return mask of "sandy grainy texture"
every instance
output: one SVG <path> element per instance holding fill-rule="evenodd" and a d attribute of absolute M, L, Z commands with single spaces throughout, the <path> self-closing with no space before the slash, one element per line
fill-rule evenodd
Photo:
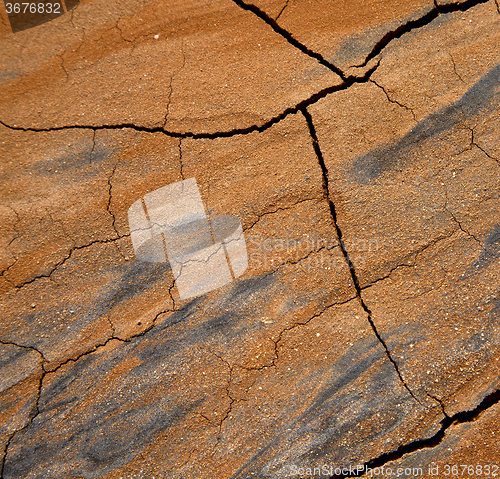
<path fill-rule="evenodd" d="M 364 477 L 448 477 L 446 466 L 467 465 L 467 478 L 491 478 L 498 460 L 500 341 L 500 9 L 497 1 L 419 1 L 323 2 L 299 0 L 81 1 L 68 12 L 44 24 L 12 33 L 4 4 L 0 6 L 0 452 L 2 479 L 319 478 L 347 478 L 350 466 L 363 466 Z M 169 262 L 142 263 L 134 252 L 128 212 L 131 205 L 161 187 L 194 178 L 209 218 L 230 215 L 241 222 L 249 265 L 242 276 L 205 294 L 183 299 Z"/>

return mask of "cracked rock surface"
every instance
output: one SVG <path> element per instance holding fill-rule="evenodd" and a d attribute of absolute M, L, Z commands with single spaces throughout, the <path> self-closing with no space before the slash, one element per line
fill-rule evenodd
<path fill-rule="evenodd" d="M 3 4 L 0 9 L 0 160 L 0 472 L 2 478 L 231 478 L 348 477 L 350 467 L 380 468 L 374 477 L 429 477 L 446 475 L 446 465 L 473 465 L 466 477 L 494 477 L 492 466 L 499 463 L 500 274 L 500 6 L 495 0 L 328 2 L 298 0 L 82 1 L 68 13 L 39 26 L 12 34 Z M 248 257 L 247 272 L 227 285 L 191 299 L 181 299 L 169 263 L 143 263 L 136 258 L 130 236 L 127 208 L 154 189 L 194 177 L 209 215 L 232 215 L 242 222 Z M 404 476 L 394 471 L 421 468 L 423 472 Z"/>

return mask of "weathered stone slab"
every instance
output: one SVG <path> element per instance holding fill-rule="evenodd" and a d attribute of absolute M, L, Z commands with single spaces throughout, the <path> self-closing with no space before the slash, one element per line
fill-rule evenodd
<path fill-rule="evenodd" d="M 491 0 L 466 11 L 443 15 L 390 41 L 394 31 L 448 2 L 308 3 L 291 1 L 255 1 L 280 27 L 233 2 L 125 1 L 117 3 L 83 1 L 69 13 L 36 28 L 10 35 L 0 24 L 2 120 L 21 129 L 0 126 L 1 185 L 0 190 L 0 445 L 3 478 L 250 478 L 310 477 L 313 470 L 363 464 L 412 443 L 432 446 L 393 460 L 394 464 L 413 466 L 423 461 L 443 466 L 454 461 L 491 461 L 496 453 L 497 406 L 463 415 L 489 397 L 498 400 L 500 239 L 499 5 Z M 169 263 L 143 263 L 135 255 L 130 236 L 128 207 L 156 189 L 193 178 L 207 216 L 231 215 L 243 226 L 249 265 L 242 277 L 197 297 L 181 300 Z M 340 78 L 292 43 L 289 35 L 349 73 L 366 71 L 365 59 L 380 50 L 380 64 L 370 79 L 325 96 L 341 84 Z M 317 103 L 307 108 L 314 125 L 299 103 L 307 99 Z"/>
<path fill-rule="evenodd" d="M 97 132 L 81 166 L 65 173 L 62 184 L 74 185 L 79 178 L 95 178 L 89 173 L 100 167 L 107 187 L 100 188 L 107 204 L 100 208 L 108 221 L 110 237 L 82 238 L 80 246 L 47 277 L 7 291 L 4 302 L 12 321 L 2 324 L 4 337 L 38 347 L 48 361 L 36 417 L 29 427 L 13 436 L 6 459 L 4 477 L 78 474 L 82 477 L 164 473 L 205 477 L 228 477 L 254 470 L 275 478 L 290 466 L 315 463 L 318 457 L 338 461 L 339 444 L 348 444 L 358 423 L 368 439 L 375 431 L 368 417 L 379 414 L 385 424 L 370 447 L 363 441 L 348 456 L 364 462 L 378 450 L 390 451 L 395 441 L 405 441 L 434 434 L 442 412 L 432 403 L 422 406 L 406 391 L 356 299 L 350 273 L 339 247 L 323 188 L 321 171 L 304 117 L 297 113 L 265 132 L 211 140 L 182 140 L 127 130 Z M 176 295 L 168 265 L 143 265 L 133 258 L 127 226 L 127 210 L 131 203 L 157 187 L 189 177 L 196 177 L 209 214 L 232 214 L 242 219 L 248 246 L 249 270 L 240 280 L 193 300 L 181 301 Z M 79 223 L 68 209 L 60 212 L 68 238 Z M 26 152 L 23 167 L 12 172 L 23 178 L 31 163 L 40 159 Z M 38 218 L 27 216 L 18 228 L 20 233 Z M 62 200 L 75 194 L 70 187 L 59 192 Z M 337 422 L 337 418 L 352 414 L 352 423 Z M 34 259 L 40 238 L 34 235 Z M 239 442 L 243 445 L 236 457 L 233 448 Z M 18 133 L 32 139 L 41 133 Z M 48 200 L 41 194 L 34 202 Z M 85 194 L 77 200 L 85 204 Z"/>
<path fill-rule="evenodd" d="M 7 266 L 3 276 L 6 291 L 2 303 L 3 316 L 10 319 L 1 324 L 2 339 L 37 348 L 43 352 L 52 369 L 67 359 L 77 357 L 114 336 L 125 339 L 150 327 L 162 312 L 172 311 L 176 302 L 182 304 L 173 285 L 169 264 L 147 265 L 136 260 L 130 244 L 127 211 L 132 203 L 150 191 L 188 176 L 197 178 L 209 213 L 232 214 L 241 219 L 247 235 L 249 260 L 248 277 L 272 271 L 284 263 L 295 263 L 304 258 L 309 270 L 331 275 L 329 296 L 338 294 L 345 300 L 354 295 L 353 285 L 338 246 L 327 204 L 323 197 L 321 172 L 303 116 L 298 113 L 264 133 L 215 140 L 180 140 L 160 134 L 139 133 L 128 129 L 95 132 L 69 131 L 42 133 L 4 131 L 5 154 L 12 158 L 4 186 L 4 212 L 7 226 L 3 254 Z M 51 149 L 43 151 L 40 140 L 50 142 Z M 279 168 L 280 176 L 273 175 L 269 164 Z M 319 255 L 307 258 L 315 250 Z M 321 295 L 314 292 L 309 300 Z"/>

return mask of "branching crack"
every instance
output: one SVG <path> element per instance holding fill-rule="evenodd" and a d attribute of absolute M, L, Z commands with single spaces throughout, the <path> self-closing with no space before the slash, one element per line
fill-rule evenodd
<path fill-rule="evenodd" d="M 447 188 L 445 186 L 445 203 L 444 207 L 451 217 L 454 223 L 458 226 L 459 230 L 475 240 L 478 244 L 478 245 L 483 246 L 483 243 L 475 236 L 463 227 L 461 223 L 455 215 L 448 207 L 448 205 L 449 201 Z"/>
<path fill-rule="evenodd" d="M 367 318 L 375 335 L 383 347 L 390 362 L 392 363 L 401 383 L 408 392 L 417 402 L 421 404 L 419 400 L 405 382 L 402 376 L 398 366 L 385 342 L 378 331 L 372 318 L 372 314 L 362 298 L 360 284 L 353 264 L 350 259 L 348 252 L 342 239 L 343 235 L 337 221 L 335 205 L 331 199 L 329 189 L 329 176 L 319 144 L 312 118 L 305 107 L 302 112 L 307 122 L 313 145 L 323 176 L 323 187 L 325 200 L 328 202 L 333 223 L 338 239 L 343 256 L 349 268 L 352 281 L 356 290 L 357 297 L 361 306 L 367 315 Z"/>
<path fill-rule="evenodd" d="M 255 366 L 251 367 L 238 364 L 238 367 L 247 371 L 259 371 L 267 369 L 276 366 L 276 361 L 279 360 L 279 352 L 278 354 L 279 344 L 283 340 L 283 335 L 287 332 L 297 328 L 306 325 L 314 319 L 321 316 L 329 309 L 335 306 L 338 306 L 346 304 L 356 298 L 352 297 L 344 301 L 333 303 L 328 305 L 323 308 L 318 312 L 314 314 L 304 321 L 294 323 L 288 327 L 281 330 L 278 334 L 277 339 L 270 338 L 274 345 L 274 349 L 273 356 L 270 363 L 264 364 L 260 366 Z"/>
<path fill-rule="evenodd" d="M 403 104 L 398 101 L 391 98 L 389 94 L 383 86 L 375 81 L 375 80 L 371 79 L 370 81 L 383 91 L 389 102 L 395 104 L 408 111 L 412 114 L 414 121 L 417 122 L 417 119 L 413 109 Z"/>
<path fill-rule="evenodd" d="M 456 217 L 453 212 L 446 208 L 447 212 L 451 215 L 452 219 L 457 225 L 460 230 L 467 235 L 472 238 L 481 246 L 483 246 L 482 242 L 474 235 L 464 228 L 461 223 Z"/>
<path fill-rule="evenodd" d="M 6 341 L 0 341 L 3 344 L 12 344 L 19 347 L 37 351 L 42 358 L 42 367 L 34 409 L 34 413 L 27 424 L 22 428 L 13 433 L 8 440 L 3 459 L 0 468 L 0 477 L 3 477 L 4 466 L 8 453 L 8 449 L 11 442 L 15 435 L 27 428 L 40 413 L 39 408 L 39 403 L 43 386 L 44 377 L 49 373 L 54 374 L 65 365 L 71 362 L 75 363 L 82 358 L 91 354 L 106 346 L 110 342 L 114 340 L 118 341 L 122 343 L 127 343 L 138 337 L 143 336 L 155 326 L 156 319 L 162 314 L 169 312 L 171 310 L 166 310 L 157 314 L 152 323 L 148 328 L 125 339 L 115 336 L 115 328 L 108 316 L 108 320 L 113 334 L 103 342 L 92 347 L 93 348 L 80 354 L 74 358 L 70 358 L 59 364 L 54 369 L 46 368 L 48 361 L 44 358 L 43 353 L 33 347 L 20 345 Z"/>
<path fill-rule="evenodd" d="M 130 53 L 131 55 L 135 48 L 135 43 L 132 41 L 126 38 L 125 37 L 122 30 L 119 25 L 119 23 L 120 19 L 118 19 L 115 25 L 115 27 L 118 31 L 120 36 L 123 41 L 130 44 L 131 46 L 131 51 Z"/>
<path fill-rule="evenodd" d="M 219 436 L 222 432 L 222 426 L 224 421 L 228 418 L 232 411 L 234 403 L 236 402 L 236 399 L 231 396 L 230 390 L 232 382 L 233 366 L 225 359 L 214 352 L 212 353 L 227 366 L 228 370 L 228 379 L 227 384 L 224 388 L 228 397 L 230 402 L 228 407 L 223 417 L 221 417 L 218 425 L 219 431 Z"/>
<path fill-rule="evenodd" d="M 471 141 L 470 145 L 476 147 L 488 157 L 500 165 L 500 159 L 497 158 L 491 155 L 475 141 L 475 133 L 474 128 L 470 128 L 471 134 Z"/>
<path fill-rule="evenodd" d="M 39 132 L 74 130 L 122 130 L 126 128 L 137 131 L 149 133 L 162 133 L 173 138 L 182 138 L 205 139 L 214 140 L 220 138 L 228 138 L 239 135 L 245 135 L 256 132 L 262 133 L 290 115 L 297 113 L 306 107 L 315 103 L 330 94 L 339 91 L 345 90 L 355 83 L 367 83 L 372 73 L 378 68 L 380 61 L 367 71 L 363 77 L 357 78 L 351 82 L 345 82 L 338 85 L 329 86 L 312 95 L 308 98 L 293 106 L 286 109 L 281 113 L 261 125 L 253 125 L 243 128 L 236 128 L 232 130 L 211 133 L 179 132 L 166 130 L 161 127 L 153 127 L 139 126 L 132 123 L 124 123 L 113 125 L 101 125 L 97 126 L 89 125 L 73 125 L 57 126 L 45 128 L 22 127 L 14 125 L 9 125 L 0 119 L 0 124 L 12 131 Z"/>
<path fill-rule="evenodd" d="M 108 315 L 107 313 L 106 318 L 109 324 L 111 331 L 111 337 L 114 338 L 116 332 L 115 327 L 113 323 L 109 314 Z"/>
<path fill-rule="evenodd" d="M 346 81 L 338 85 L 334 85 L 323 89 L 295 105 L 286 109 L 281 113 L 261 125 L 252 125 L 248 127 L 212 133 L 178 132 L 168 131 L 161 127 L 151 127 L 139 126 L 132 123 L 127 123 L 111 125 L 101 125 L 97 126 L 89 125 L 68 125 L 43 128 L 25 127 L 21 127 L 14 125 L 9 125 L 0 119 L 0 124 L 9 129 L 14 131 L 35 132 L 47 132 L 71 130 L 122 130 L 128 128 L 136 131 L 150 133 L 161 133 L 174 138 L 212 139 L 227 138 L 239 135 L 244 135 L 255 132 L 264 132 L 287 117 L 291 114 L 295 114 L 332 93 L 345 90 L 355 83 L 366 83 L 379 66 L 380 62 L 377 62 L 373 67 L 366 71 L 362 77 L 356 77 L 350 81 Z"/>
<path fill-rule="evenodd" d="M 324 195 L 328 203 L 342 253 L 349 268 L 351 277 L 356 291 L 356 296 L 367 315 L 370 324 L 375 335 L 384 348 L 388 358 L 393 365 L 401 382 L 413 398 L 418 401 L 405 382 L 394 359 L 372 320 L 372 314 L 363 300 L 357 274 L 342 239 L 342 232 L 337 222 L 335 206 L 330 196 L 328 171 L 323 158 L 312 119 L 307 107 L 334 92 L 348 89 L 353 83 L 366 83 L 379 65 L 380 61 L 361 77 L 346 77 L 343 71 L 326 60 L 321 54 L 313 52 L 297 40 L 287 31 L 278 25 L 277 21 L 288 4 L 288 0 L 275 20 L 257 7 L 239 0 L 233 0 L 239 7 L 252 12 L 266 23 L 293 46 L 341 77 L 344 82 L 340 85 L 335 85 L 324 89 L 296 105 L 287 109 L 262 125 L 253 125 L 248 127 L 213 133 L 169 132 L 165 130 L 172 91 L 170 93 L 163 127 L 149 128 L 129 124 L 94 126 L 77 125 L 48 128 L 26 128 L 8 125 L 0 120 L 3 126 L 12 130 L 37 132 L 76 129 L 93 129 L 93 147 L 89 157 L 90 163 L 95 147 L 96 130 L 121 129 L 126 128 L 152 133 L 161 132 L 168 136 L 179 138 L 179 149 L 181 168 L 181 175 L 183 179 L 182 152 L 181 143 L 183 138 L 205 138 L 212 139 L 265 131 L 291 114 L 302 112 L 307 122 L 315 152 L 322 171 Z M 438 398 L 428 395 L 440 404 L 445 417 L 441 422 L 441 429 L 431 438 L 416 441 L 401 446 L 395 451 L 384 454 L 367 462 L 366 467 L 375 468 L 400 458 L 407 454 L 423 449 L 436 447 L 442 442 L 448 429 L 457 424 L 475 421 L 484 411 L 500 402 L 500 389 L 488 395 L 474 410 L 461 412 L 448 417 L 441 402 Z M 425 26 L 441 15 L 458 11 L 464 11 L 476 5 L 485 3 L 489 0 L 469 0 L 465 2 L 440 5 L 435 1 L 435 7 L 419 19 L 410 21 L 383 36 L 368 55 L 360 67 L 367 65 L 369 61 L 379 55 L 390 42 L 415 29 Z M 120 236 L 115 225 L 116 219 L 110 208 L 112 196 L 112 178 L 118 163 L 116 163 L 108 180 L 108 198 L 107 210 L 113 220 L 113 229 L 118 237 L 107 240 L 95 240 L 85 245 L 72 248 L 66 256 L 54 266 L 48 274 L 38 276 L 16 287 L 20 288 L 44 277 L 50 278 L 53 273 L 70 258 L 74 251 L 99 243 L 111 243 L 127 235 Z M 10 344 L 38 352 L 42 359 L 42 366 L 35 403 L 31 417 L 25 426 L 12 434 L 7 442 L 0 470 L 2 478 L 9 447 L 15 435 L 27 428 L 40 413 L 39 405 L 44 379 L 48 371 L 44 367 L 48 362 L 41 351 L 33 347 L 20 345 L 0 340 L 1 344 Z M 105 346 L 112 340 L 127 342 L 144 335 L 153 328 L 158 317 L 170 311 L 166 310 L 157 314 L 150 326 L 141 332 L 126 339 L 116 338 L 114 326 L 108 316 L 112 335 L 101 344 L 73 359 L 69 359 L 57 366 L 51 373 L 56 371 L 69 362 L 75 362 Z M 275 357 L 272 362 L 273 367 L 278 357 L 278 346 L 285 332 L 305 324 L 324 313 L 327 309 L 335 305 L 329 305 L 302 323 L 296 323 L 280 332 L 277 339 L 273 340 Z M 219 429 L 231 413 L 235 400 L 230 393 L 233 368 L 225 359 L 219 358 L 227 363 L 229 370 L 229 379 L 226 389 L 230 402 L 226 415 L 221 420 Z M 414 114 L 410 108 L 390 98 L 385 89 L 374 81 L 372 82 L 382 89 L 391 103 L 396 103 Z M 491 156 L 475 142 L 473 138 L 471 143 L 500 165 L 500 160 Z M 450 212 L 462 231 L 470 235 Z M 169 291 L 175 311 L 175 303 L 172 295 L 173 283 Z M 124 37 L 117 23 L 116 27 L 125 41 L 131 42 Z M 497 9 L 500 14 L 500 1 L 495 0 Z M 67 76 L 63 58 L 61 56 L 61 65 Z M 452 57 L 455 74 L 463 81 L 457 71 Z M 331 477 L 337 479 L 351 476 L 341 475 Z M 73 10 L 70 17 L 73 24 Z M 86 32 L 82 29 L 84 39 Z M 268 366 L 253 369 L 262 369 Z"/>
<path fill-rule="evenodd" d="M 14 437 L 19 433 L 28 428 L 36 417 L 40 414 L 39 403 L 43 386 L 43 382 L 47 373 L 52 373 L 56 371 L 64 365 L 72 361 L 75 362 L 81 358 L 95 351 L 100 347 L 104 346 L 113 339 L 120 339 L 111 337 L 106 340 L 103 344 L 97 345 L 90 351 L 83 353 L 75 359 L 69 359 L 57 366 L 58 367 L 51 371 L 45 370 L 46 359 L 42 364 L 42 369 L 39 380 L 37 392 L 33 409 L 33 413 L 25 426 L 15 431 L 9 438 L 6 445 L 4 454 L 0 468 L 0 477 L 3 478 L 4 469 L 8 454 L 9 447 Z M 42 353 L 34 348 L 28 347 L 30 349 L 36 350 L 43 357 Z"/>
<path fill-rule="evenodd" d="M 477 407 L 469 411 L 458 412 L 452 416 L 448 416 L 443 407 L 444 418 L 441 422 L 441 426 L 438 432 L 430 438 L 418 440 L 412 442 L 401 446 L 393 452 L 385 453 L 380 456 L 369 461 L 364 464 L 364 470 L 378 468 L 380 468 L 390 462 L 396 461 L 400 459 L 404 456 L 420 450 L 433 448 L 439 445 L 444 439 L 448 429 L 460 424 L 473 422 L 479 418 L 483 412 L 495 405 L 500 401 L 500 389 L 485 397 Z M 351 474 L 332 475 L 330 479 L 342 479 L 350 477 L 356 477 L 355 473 Z M 439 404 L 440 402 L 437 398 L 433 397 Z"/>
<path fill-rule="evenodd" d="M 106 346 L 110 341 L 115 340 L 122 342 L 126 341 L 122 339 L 114 336 L 110 336 L 103 342 L 95 345 L 89 350 L 84 352 L 73 358 L 69 358 L 62 362 L 52 369 L 46 367 L 46 363 L 44 363 L 43 368 L 45 373 L 55 373 L 64 366 L 72 362 L 75 363 L 84 357 L 89 355 Z"/>
<path fill-rule="evenodd" d="M 441 409 L 443 414 L 445 417 L 449 417 L 449 416 L 446 411 L 443 403 L 439 398 L 433 395 L 428 393 L 427 396 L 431 398 L 438 403 Z"/>
<path fill-rule="evenodd" d="M 291 326 L 284 329 L 280 332 L 276 341 L 274 341 L 274 357 L 271 366 L 275 366 L 275 361 L 279 359 L 278 349 L 278 345 L 283 338 L 284 333 L 290 331 L 299 327 L 304 326 L 311 322 L 312 320 L 321 316 L 329 309 L 335 306 L 338 306 L 342 304 L 345 304 L 353 300 L 355 298 L 350 298 L 344 302 L 340 303 L 336 303 L 325 306 L 322 310 L 314 314 L 305 321 L 292 324 Z M 255 369 L 263 369 L 261 368 L 252 368 Z"/>
<path fill-rule="evenodd" d="M 411 253 L 411 256 L 414 256 L 412 262 L 398 264 L 392 267 L 388 273 L 381 277 L 375 279 L 365 286 L 361 288 L 362 291 L 370 287 L 379 282 L 389 278 L 393 272 L 400 268 L 405 267 L 413 267 L 417 264 L 418 256 L 438 243 L 446 239 L 450 238 L 460 230 L 458 227 L 449 234 L 442 235 L 423 245 Z M 467 234 L 470 234 L 463 230 L 461 230 Z"/>
<path fill-rule="evenodd" d="M 88 243 L 84 245 L 79 246 L 75 246 L 69 250 L 68 254 L 55 264 L 48 273 L 37 275 L 29 280 L 22 283 L 14 286 L 16 289 L 20 289 L 40 279 L 45 278 L 52 279 L 51 277 L 54 272 L 67 261 L 70 259 L 74 251 L 81 250 L 89 247 L 95 244 L 106 244 L 113 243 L 120 239 L 130 235 L 122 235 L 121 237 L 103 240 L 95 240 Z"/>

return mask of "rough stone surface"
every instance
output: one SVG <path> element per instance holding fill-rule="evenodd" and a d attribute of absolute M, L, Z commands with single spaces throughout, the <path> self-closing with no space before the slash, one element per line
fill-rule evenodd
<path fill-rule="evenodd" d="M 466 477 L 496 477 L 499 472 L 498 458 L 500 454 L 498 437 L 500 433 L 500 409 L 497 403 L 472 422 L 468 421 L 454 426 L 447 430 L 445 437 L 440 444 L 435 447 L 424 449 L 406 456 L 400 460 L 387 463 L 386 468 L 392 469 L 394 473 L 381 475 L 380 473 L 361 477 L 390 478 L 398 477 L 398 468 L 402 470 L 399 477 L 412 477 L 414 469 L 420 478 L 428 478 L 445 475 L 462 475 Z M 412 473 L 405 474 L 405 469 Z M 417 470 L 421 467 L 423 474 Z"/>
<path fill-rule="evenodd" d="M 31 426 L 14 437 L 5 469 L 5 477 L 64 477 L 71 473 L 81 476 L 114 477 L 118 475 L 152 477 L 186 477 L 232 477 L 245 477 L 263 472 L 268 477 L 281 477 L 300 458 L 302 464 L 324 461 L 354 461 L 394 447 L 399 442 L 435 432 L 430 424 L 441 415 L 439 408 L 426 409 L 417 403 L 399 381 L 381 346 L 368 327 L 364 313 L 356 302 L 331 307 L 310 320 L 302 327 L 291 320 L 299 317 L 309 296 L 298 283 L 291 292 L 288 283 L 305 275 L 300 264 L 262 279 L 258 276 L 241 282 L 213 301 L 195 300 L 171 315 L 155 329 L 155 335 L 140 336 L 126 344 L 113 342 L 74 363 L 70 363 L 45 377 L 39 404 L 39 414 Z M 282 327 L 289 321 L 288 331 L 278 334 L 275 323 L 266 324 L 264 317 L 276 309 L 275 298 L 286 288 L 291 302 L 275 317 Z M 381 422 L 392 433 L 379 434 Z M 263 329 L 268 329 L 264 339 L 259 338 Z M 249 296 L 254 299 L 249 309 Z M 251 352 L 252 358 L 242 359 Z M 55 438 L 49 444 L 46 437 Z"/>
<path fill-rule="evenodd" d="M 39 29 L 30 29 L 4 39 L 4 81 L 0 87 L 2 120 L 8 124 L 26 127 L 49 128 L 71 125 L 135 125 L 178 132 L 216 132 L 261 125 L 326 87 L 341 83 L 340 77 L 313 59 L 295 49 L 282 37 L 252 14 L 241 9 L 228 0 L 187 3 L 182 1 L 151 1 L 142 5 L 130 0 L 113 4 L 106 2 L 83 2 L 67 16 L 60 17 Z"/>
<path fill-rule="evenodd" d="M 310 108 L 317 125 L 320 144 L 330 176 L 330 190 L 337 208 L 339 224 L 363 290 L 362 296 L 383 339 L 399 365 L 402 376 L 412 391 L 421 397 L 432 396 L 441 400 L 450 414 L 477 406 L 482 397 L 498 387 L 499 332 L 498 327 L 498 286 L 500 275 L 498 249 L 500 164 L 498 160 L 498 94 L 499 22 L 491 3 L 464 12 L 450 14 L 446 21 L 438 20 L 388 47 L 371 82 L 330 96 Z M 465 56 L 460 37 L 448 40 L 448 34 L 458 25 L 467 25 L 459 31 L 473 39 Z M 410 82 L 401 85 L 412 56 L 411 65 L 419 64 L 418 89 Z M 419 62 L 408 50 L 412 38 L 419 46 Z M 326 121 L 333 114 L 336 121 Z M 455 55 L 461 63 L 452 62 Z M 391 82 L 397 78 L 398 86 Z"/>
<path fill-rule="evenodd" d="M 447 477 L 446 464 L 486 465 L 497 462 L 500 341 L 500 7 L 496 1 L 334 2 L 295 1 L 82 1 L 70 12 L 40 26 L 12 34 L 3 4 L 0 8 L 0 475 L 2 479 L 51 478 L 310 478 L 323 464 L 333 468 L 314 477 L 346 477 L 334 467 L 425 467 L 420 477 Z M 160 187 L 195 177 L 208 216 L 232 215 L 242 223 L 248 255 L 248 270 L 229 284 L 193 298 L 181 299 L 169 263 L 144 263 L 135 258 L 127 211 L 134 202 Z M 466 477 L 488 477 L 476 469 Z M 428 472 L 428 466 L 440 467 L 437 476 Z M 377 477 L 406 477 L 380 473 Z"/>
<path fill-rule="evenodd" d="M 345 0 L 339 1 L 303 0 L 249 0 L 244 3 L 254 4 L 310 50 L 321 54 L 326 60 L 345 71 L 352 67 L 361 66 L 379 43 L 384 42 L 386 36 L 412 21 L 417 20 L 430 13 L 435 7 L 433 0 L 418 0 L 406 1 L 398 0 L 382 1 Z"/>
<path fill-rule="evenodd" d="M 35 411 L 36 407 L 40 381 L 42 374 L 42 359 L 39 352 L 1 342 L 0 347 L 0 447 L 3 458 L 10 440 L 14 433 L 27 426 Z"/>

